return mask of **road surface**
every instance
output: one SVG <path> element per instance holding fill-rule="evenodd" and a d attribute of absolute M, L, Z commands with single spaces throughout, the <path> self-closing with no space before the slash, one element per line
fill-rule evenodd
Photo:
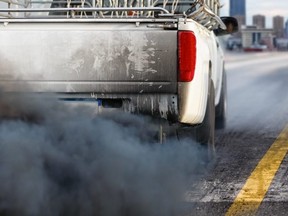
<path fill-rule="evenodd" d="M 226 53 L 227 61 L 226 65 L 228 81 L 228 125 L 226 131 L 218 131 L 216 145 L 218 153 L 218 158 L 213 168 L 208 170 L 200 179 L 192 185 L 186 196 L 187 205 L 191 207 L 187 215 L 284 215 L 288 215 L 288 159 L 286 155 L 288 142 L 288 132 L 284 129 L 288 124 L 288 53 L 274 53 L 240 54 Z"/>
<path fill-rule="evenodd" d="M 66 215 L 73 216 L 169 216 L 226 215 L 288 215 L 288 159 L 286 155 L 288 148 L 288 53 L 267 53 L 245 55 L 241 54 L 227 54 L 228 100 L 228 128 L 223 131 L 217 131 L 216 144 L 218 155 L 215 163 L 207 168 L 199 159 L 201 150 L 191 145 L 179 145 L 179 141 L 165 145 L 150 144 L 145 138 L 151 137 L 149 119 L 122 113 L 117 113 L 106 116 L 90 118 L 94 110 L 68 106 L 47 100 L 35 100 L 31 97 L 18 96 L 14 102 L 11 98 L 0 94 L 0 98 L 13 109 L 7 109 L 8 113 L 19 114 L 21 118 L 1 119 L 0 124 L 0 192 L 0 215 L 11 216 L 41 215 L 46 216 Z M 183 209 L 183 195 L 182 191 L 186 191 Z"/>

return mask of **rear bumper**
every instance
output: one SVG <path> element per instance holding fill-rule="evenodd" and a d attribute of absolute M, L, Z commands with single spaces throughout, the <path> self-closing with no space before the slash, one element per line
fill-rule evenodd
<path fill-rule="evenodd" d="M 166 119 L 172 122 L 178 121 L 178 98 L 176 94 L 127 94 L 123 95 L 119 94 L 95 94 L 90 95 L 82 94 L 60 94 L 56 96 L 68 103 L 84 103 L 82 102 L 94 104 L 97 111 L 100 112 L 104 112 L 113 109 L 122 109 L 123 111 L 138 114 L 143 114 Z"/>
<path fill-rule="evenodd" d="M 25 95 L 34 97 L 47 98 L 63 101 L 72 105 L 88 105 L 94 109 L 95 107 L 95 112 L 102 112 L 111 111 L 111 109 L 123 110 L 123 111 L 131 113 L 148 115 L 157 118 L 166 119 L 171 122 L 177 122 L 179 114 L 178 109 L 178 95 L 176 94 L 175 83 L 169 82 L 115 82 L 75 81 L 73 82 L 69 81 L 65 82 L 57 81 L 47 81 L 43 82 L 39 81 L 0 81 L 1 92 L 10 96 L 16 95 Z M 110 93 L 113 89 L 115 93 Z"/>
<path fill-rule="evenodd" d="M 140 114 L 152 116 L 159 119 L 161 118 L 173 123 L 178 122 L 178 98 L 176 94 L 97 94 L 90 94 L 88 93 L 84 94 L 62 93 L 41 93 L 1 92 L 0 90 L 0 118 L 15 118 L 27 115 L 34 115 L 38 110 L 37 106 L 41 110 L 43 106 L 49 106 L 59 102 L 74 107 L 89 107 L 93 115 L 114 111 L 123 111 L 136 114 Z M 63 107 L 63 112 L 66 112 L 65 107 Z M 30 104 L 28 109 L 26 104 Z"/>
<path fill-rule="evenodd" d="M 59 99 L 68 103 L 75 104 L 86 104 L 90 105 L 95 106 L 95 111 L 100 113 L 107 111 L 111 111 L 111 109 L 124 110 L 122 111 L 138 114 L 142 114 L 152 116 L 158 118 L 162 118 L 166 119 L 171 122 L 178 122 L 178 96 L 175 94 L 112 94 L 58 94 L 54 95 Z"/>

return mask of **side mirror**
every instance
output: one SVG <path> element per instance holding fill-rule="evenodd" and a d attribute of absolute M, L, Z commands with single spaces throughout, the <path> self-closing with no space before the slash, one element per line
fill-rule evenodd
<path fill-rule="evenodd" d="M 220 28 L 214 30 L 215 35 L 217 36 L 221 36 L 234 33 L 237 32 L 239 27 L 238 26 L 238 22 L 236 18 L 232 17 L 221 17 L 222 22 L 226 25 L 226 30 L 224 30 Z"/>

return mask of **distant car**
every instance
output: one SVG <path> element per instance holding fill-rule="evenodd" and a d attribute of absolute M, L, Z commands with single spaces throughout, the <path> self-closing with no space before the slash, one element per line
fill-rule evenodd
<path fill-rule="evenodd" d="M 264 51 L 268 49 L 268 47 L 269 46 L 265 45 L 255 44 L 257 45 L 253 45 L 249 47 L 244 47 L 243 50 L 247 52 L 260 52 Z"/>

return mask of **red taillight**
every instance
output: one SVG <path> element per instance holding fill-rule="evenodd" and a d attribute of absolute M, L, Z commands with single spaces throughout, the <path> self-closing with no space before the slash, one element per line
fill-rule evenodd
<path fill-rule="evenodd" d="M 182 82 L 189 82 L 193 80 L 194 76 L 196 61 L 196 38 L 193 32 L 189 31 L 179 31 L 178 34 L 178 55 L 179 75 L 179 81 Z"/>

